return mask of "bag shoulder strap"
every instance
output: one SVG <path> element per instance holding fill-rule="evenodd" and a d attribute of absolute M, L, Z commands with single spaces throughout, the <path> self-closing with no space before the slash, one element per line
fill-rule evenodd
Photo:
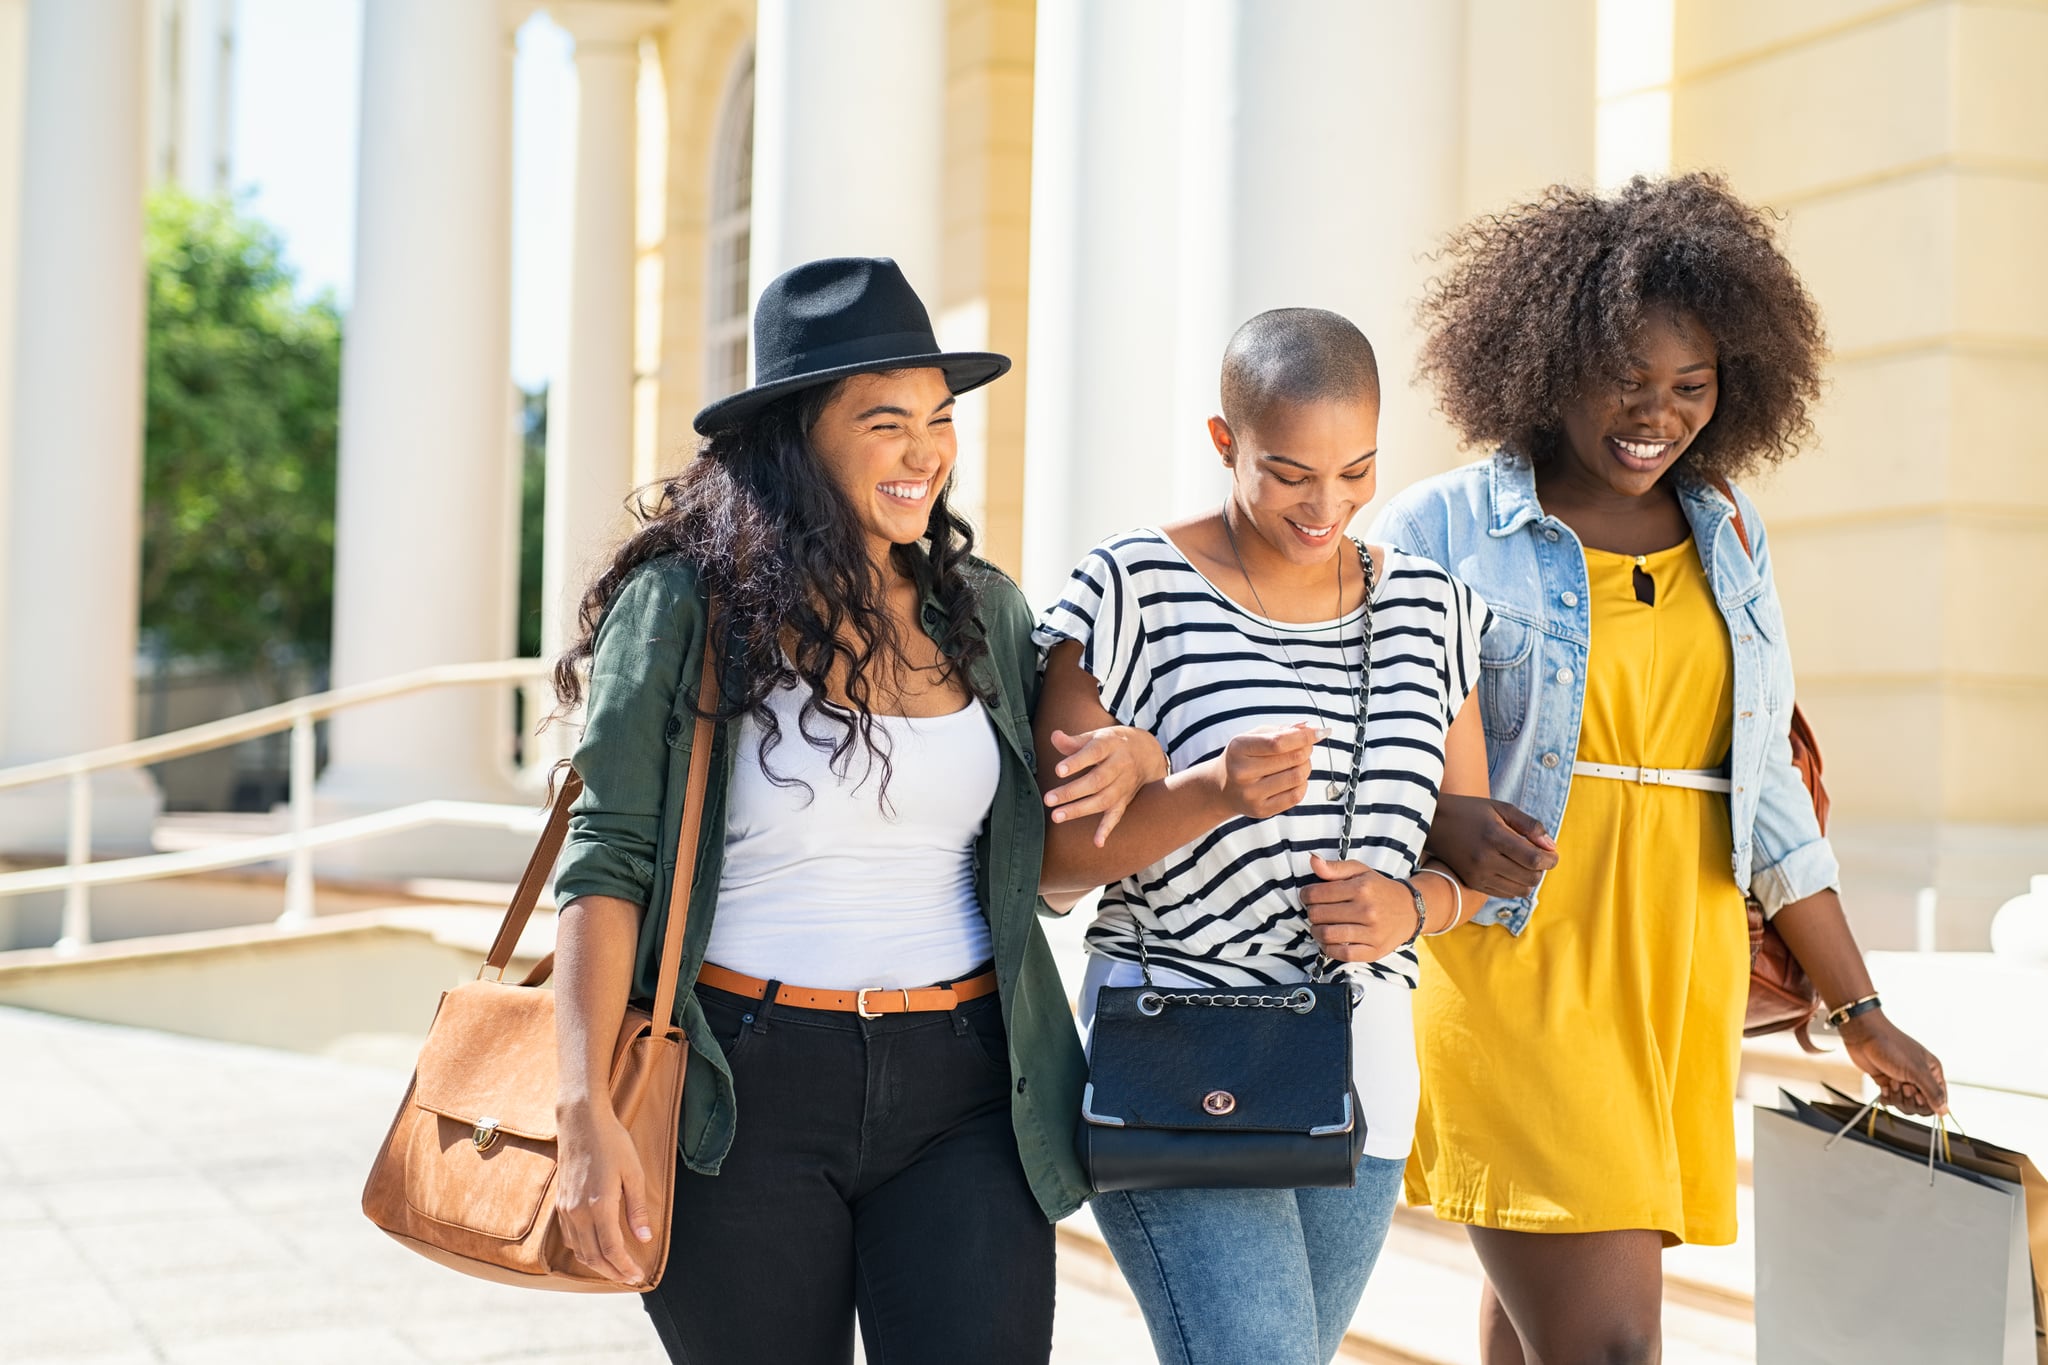
<path fill-rule="evenodd" d="M 566 838 L 570 807 L 583 790 L 583 782 L 573 768 L 568 768 L 550 803 L 543 830 L 512 897 L 478 977 L 495 968 L 501 978 Z M 547 978 L 541 968 L 551 965 L 550 953 L 526 984 L 537 984 Z"/>
<path fill-rule="evenodd" d="M 718 708 L 719 692 L 711 634 L 707 628 L 682 823 L 679 832 L 675 874 L 672 881 L 653 1019 L 664 1030 L 671 1029 L 689 907 L 695 884 L 696 851 L 701 834 L 715 728 L 710 716 Z M 565 841 L 571 806 L 584 789 L 582 779 L 571 767 L 550 802 L 545 826 L 507 909 L 479 976 L 495 969 L 501 979 Z M 546 980 L 553 964 L 551 952 L 531 971 L 521 984 L 534 986 Z"/>
<path fill-rule="evenodd" d="M 1754 555 L 1746 529 L 1739 503 L 1730 484 L 1724 479 L 1717 479 L 1714 484 L 1718 490 L 1729 502 L 1733 511 L 1732 520 L 1734 529 L 1746 555 L 1753 560 Z"/>
<path fill-rule="evenodd" d="M 674 1002 L 679 982 L 685 933 L 694 886 L 714 739 L 714 724 L 711 718 L 720 703 L 712 633 L 707 622 L 685 801 L 669 898 L 665 936 L 652 1015 L 654 1026 L 666 1033 L 674 1028 Z"/>

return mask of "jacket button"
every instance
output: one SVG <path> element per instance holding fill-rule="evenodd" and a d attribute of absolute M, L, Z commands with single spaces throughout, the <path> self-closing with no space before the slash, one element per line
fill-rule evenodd
<path fill-rule="evenodd" d="M 1554 752 L 1544 753 L 1541 759 L 1542 766 L 1548 769 L 1554 769 L 1560 764 L 1560 756 Z"/>
<path fill-rule="evenodd" d="M 665 732 L 666 738 L 671 741 L 675 740 L 681 733 L 682 725 L 680 718 L 671 715 L 666 723 Z"/>
<path fill-rule="evenodd" d="M 1020 1076 L 1017 1081 L 1016 1086 L 1016 1090 L 1019 1095 L 1025 1094 L 1026 1088 L 1026 1078 Z"/>
<path fill-rule="evenodd" d="M 1573 592 L 1567 591 L 1562 593 L 1560 599 L 1563 605 L 1567 607 L 1575 607 L 1578 603 L 1578 596 Z"/>
<path fill-rule="evenodd" d="M 1546 528 L 1544 532 L 1544 536 L 1547 541 L 1554 542 L 1559 539 L 1559 534 L 1557 530 L 1553 528 Z"/>
<path fill-rule="evenodd" d="M 1567 668 L 1559 668 L 1555 675 L 1556 681 L 1561 684 L 1567 684 L 1571 682 L 1573 677 L 1572 669 Z"/>

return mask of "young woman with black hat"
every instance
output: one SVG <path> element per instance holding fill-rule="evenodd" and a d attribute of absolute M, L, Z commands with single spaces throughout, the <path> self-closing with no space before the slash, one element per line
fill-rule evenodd
<path fill-rule="evenodd" d="M 856 1315 L 872 1360 L 1045 1362 L 1051 1349 L 1054 1222 L 1086 1196 L 1071 1144 L 1084 1068 L 1065 993 L 1036 919 L 1046 809 L 1108 823 L 1165 762 L 1149 736 L 1109 728 L 1065 741 L 1059 791 L 1040 797 L 1030 725 L 1037 685 L 1031 614 L 1015 584 L 971 554 L 972 532 L 948 503 L 955 396 L 1003 375 L 1007 357 L 940 351 L 922 304 L 891 260 L 837 258 L 796 267 L 766 288 L 755 316 L 756 385 L 699 413 L 700 456 L 668 482 L 583 601 L 581 638 L 556 669 L 560 697 L 587 702 L 576 767 L 585 782 L 557 879 L 563 1220 L 582 1259 L 631 1282 L 622 1248 L 644 1223 L 641 1173 L 604 1093 L 604 1048 L 629 997 L 652 997 L 666 914 L 676 848 L 702 651 L 714 650 L 722 698 L 685 942 L 679 1017 L 690 1043 L 668 1270 L 643 1300 L 671 1357 L 697 1364 L 850 1361 Z"/>

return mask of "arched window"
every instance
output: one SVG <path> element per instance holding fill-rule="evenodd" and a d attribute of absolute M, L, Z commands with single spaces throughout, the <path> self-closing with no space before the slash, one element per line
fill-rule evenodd
<path fill-rule="evenodd" d="M 705 400 L 712 401 L 746 387 L 749 381 L 749 275 L 751 191 L 754 109 L 754 67 L 751 52 L 745 56 L 720 113 L 715 153 L 708 238 Z"/>

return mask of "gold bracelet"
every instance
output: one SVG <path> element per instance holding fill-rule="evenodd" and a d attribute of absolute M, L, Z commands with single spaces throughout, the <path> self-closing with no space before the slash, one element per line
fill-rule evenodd
<path fill-rule="evenodd" d="M 1464 889 L 1451 875 L 1439 869 L 1425 866 L 1418 866 L 1415 870 L 1416 874 L 1427 874 L 1436 876 L 1446 881 L 1453 890 L 1453 914 L 1450 922 L 1442 929 L 1426 932 L 1424 936 L 1431 937 L 1440 936 L 1449 932 L 1459 926 L 1462 921 L 1463 908 L 1462 901 Z"/>

